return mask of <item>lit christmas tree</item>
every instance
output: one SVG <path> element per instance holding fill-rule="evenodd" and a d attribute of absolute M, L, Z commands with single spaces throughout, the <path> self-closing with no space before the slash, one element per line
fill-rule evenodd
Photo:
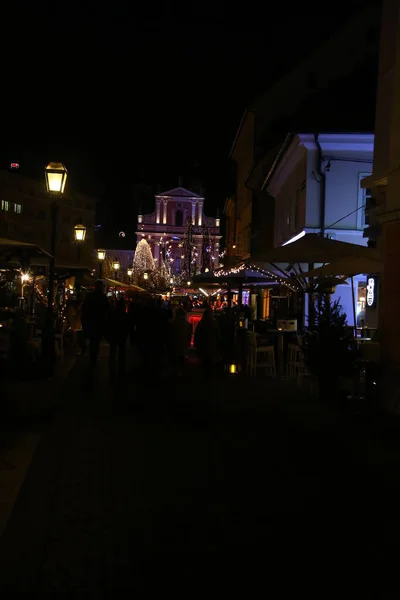
<path fill-rule="evenodd" d="M 144 238 L 137 245 L 134 257 L 133 264 L 133 268 L 135 272 L 142 273 L 154 270 L 155 266 L 154 259 L 152 254 L 151 249 L 148 243 Z"/>
<path fill-rule="evenodd" d="M 192 276 L 196 274 L 197 268 L 197 250 L 195 246 L 194 239 L 193 224 L 191 219 L 188 219 L 186 226 L 183 242 L 182 251 L 182 259 L 181 274 L 182 280 L 190 280 Z"/>
<path fill-rule="evenodd" d="M 201 274 L 213 270 L 213 259 L 212 261 L 213 253 L 213 247 L 209 228 L 206 226 L 203 227 L 202 245 L 201 268 Z"/>

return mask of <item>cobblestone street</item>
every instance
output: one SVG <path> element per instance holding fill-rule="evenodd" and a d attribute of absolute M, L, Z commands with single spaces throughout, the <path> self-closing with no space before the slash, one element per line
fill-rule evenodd
<path fill-rule="evenodd" d="M 48 431 L 44 433 L 4 535 L 0 541 L 1 589 L 4 593 L 40 594 L 63 598 L 77 593 L 107 597 L 119 592 L 175 590 L 207 590 L 211 585 L 220 591 L 273 589 L 278 580 L 282 590 L 293 585 L 316 586 L 337 560 L 340 547 L 340 573 L 335 575 L 336 583 L 349 573 L 355 581 L 358 568 L 380 560 L 386 552 L 381 540 L 393 539 L 398 528 L 395 506 L 398 476 L 386 486 L 383 471 L 366 466 L 371 441 L 352 450 L 318 410 L 304 419 L 279 394 L 276 382 L 255 385 L 243 379 L 226 378 L 207 388 L 194 372 L 180 381 L 170 378 L 149 379 L 138 369 L 132 370 L 125 382 L 113 387 L 108 382 L 106 357 L 101 358 L 93 391 L 88 387 L 84 360 L 74 368 L 63 389 L 64 404 Z M 384 502 L 386 506 L 386 525 L 373 514 Z M 378 479 L 383 493 L 390 490 L 391 502 L 375 493 Z M 301 401 L 291 392 L 292 401 Z"/>

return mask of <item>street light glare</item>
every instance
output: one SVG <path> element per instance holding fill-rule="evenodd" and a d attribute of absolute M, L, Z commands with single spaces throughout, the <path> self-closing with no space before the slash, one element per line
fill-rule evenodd
<path fill-rule="evenodd" d="M 63 164 L 55 162 L 52 162 L 47 165 L 45 169 L 46 183 L 48 192 L 52 193 L 56 193 L 63 194 L 64 192 L 67 176 L 67 170 Z"/>

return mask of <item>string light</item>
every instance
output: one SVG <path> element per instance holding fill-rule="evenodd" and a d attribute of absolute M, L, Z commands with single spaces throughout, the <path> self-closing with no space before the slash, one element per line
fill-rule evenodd
<path fill-rule="evenodd" d="M 298 291 L 301 289 L 288 282 L 288 279 L 285 279 L 269 271 L 260 268 L 255 265 L 242 264 L 228 270 L 220 269 L 214 272 L 214 277 L 228 277 L 232 275 L 240 274 L 242 271 L 249 270 L 253 271 L 262 275 L 266 279 L 286 286 L 293 291 Z"/>

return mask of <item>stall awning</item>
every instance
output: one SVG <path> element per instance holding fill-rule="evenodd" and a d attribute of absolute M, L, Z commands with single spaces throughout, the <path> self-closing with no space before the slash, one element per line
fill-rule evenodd
<path fill-rule="evenodd" d="M 132 284 L 128 284 L 115 280 L 108 278 L 103 278 L 103 281 L 110 287 L 117 287 L 129 290 L 135 291 L 139 293 L 147 292 L 146 290 L 136 285 Z"/>
<path fill-rule="evenodd" d="M 306 234 L 301 238 L 294 242 L 268 251 L 252 258 L 252 261 L 256 264 L 263 263 L 282 264 L 311 263 L 331 263 L 340 259 L 352 257 L 354 258 L 380 261 L 380 254 L 374 249 L 358 245 L 327 238 L 323 238 L 317 234 Z"/>
<path fill-rule="evenodd" d="M 346 277 L 352 277 L 359 274 L 372 274 L 381 273 L 383 270 L 383 263 L 380 261 L 364 259 L 365 258 L 349 258 L 345 259 L 339 260 L 315 269 L 313 269 L 303 274 L 304 277 L 333 277 L 337 276 Z"/>
<path fill-rule="evenodd" d="M 25 261 L 35 266 L 40 263 L 48 264 L 48 261 L 52 256 L 38 245 L 11 239 L 5 238 L 0 238 L 0 259 L 4 260 L 8 263 L 20 263 Z"/>

